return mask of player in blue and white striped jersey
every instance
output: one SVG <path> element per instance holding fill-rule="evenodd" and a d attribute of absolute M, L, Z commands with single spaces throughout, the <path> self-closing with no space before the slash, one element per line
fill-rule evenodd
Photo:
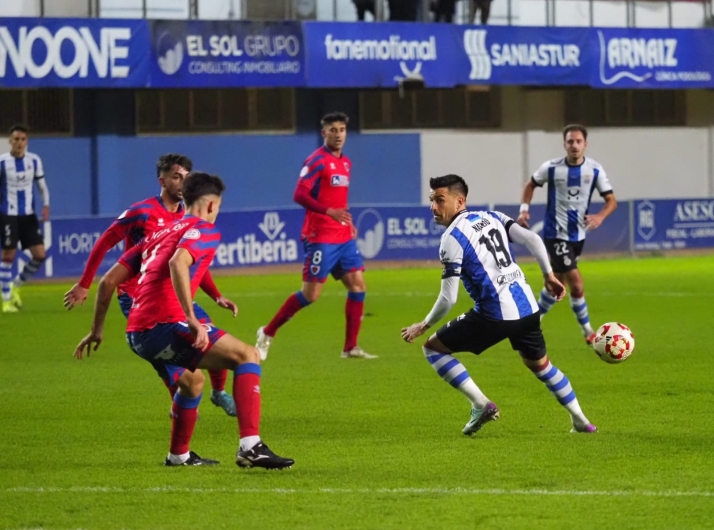
<path fill-rule="evenodd" d="M 547 387 L 570 414 L 574 432 L 592 433 L 597 430 L 583 414 L 568 378 L 549 362 L 540 325 L 538 305 L 521 269 L 515 262 L 509 250 L 509 241 L 525 245 L 538 262 L 543 273 L 545 288 L 557 301 L 565 294 L 565 288 L 553 274 L 545 247 L 538 235 L 517 225 L 514 221 L 500 212 L 484 211 L 468 212 L 465 207 L 468 188 L 463 179 L 455 174 L 431 179 L 431 209 L 437 223 L 447 227 L 441 241 L 440 256 L 443 267 L 441 291 L 432 309 L 423 321 L 402 329 L 402 339 L 412 342 L 445 316 L 456 302 L 460 279 L 475 304 L 473 309 L 449 322 L 429 338 L 423 347 L 425 356 L 439 376 L 466 396 L 472 404 L 471 417 L 461 432 L 467 435 L 475 434 L 486 422 L 498 419 L 500 410 L 484 394 L 469 375 L 465 368 L 452 354 L 467 351 L 477 354 L 506 339 L 520 354 L 522 361 Z"/>
<path fill-rule="evenodd" d="M 37 272 L 46 257 L 43 235 L 34 211 L 33 191 L 35 183 L 41 194 L 43 205 L 42 222 L 49 220 L 49 191 L 45 182 L 43 166 L 40 157 L 27 151 L 29 129 L 22 125 L 14 125 L 10 130 L 10 139 L 11 151 L 0 156 L 0 233 L 2 252 L 0 262 L 0 286 L 2 290 L 2 312 L 17 312 L 22 305 L 19 289 L 21 285 Z M 13 282 L 11 270 L 17 252 L 18 240 L 24 250 L 29 250 L 32 257 Z"/>
<path fill-rule="evenodd" d="M 602 166 L 597 162 L 584 156 L 587 145 L 587 129 L 580 125 L 569 125 L 563 131 L 564 145 L 567 156 L 545 162 L 533 175 L 524 190 L 518 223 L 527 228 L 530 220 L 529 207 L 535 189 L 547 183 L 547 205 L 543 231 L 543 237 L 556 277 L 569 288 L 571 307 L 580 325 L 587 343 L 591 346 L 594 336 L 589 318 L 582 277 L 576 265 L 583 248 L 587 231 L 596 229 L 618 207 L 612 187 Z M 542 290 L 539 300 L 541 315 L 545 315 L 556 301 L 547 291 Z M 588 214 L 591 198 L 596 189 L 606 202 L 597 214 Z"/>

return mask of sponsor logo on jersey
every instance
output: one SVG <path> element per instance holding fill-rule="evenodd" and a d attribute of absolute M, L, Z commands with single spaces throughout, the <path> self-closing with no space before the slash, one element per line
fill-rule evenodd
<path fill-rule="evenodd" d="M 201 236 L 201 232 L 197 229 L 189 229 L 183 236 L 184 239 L 194 240 L 198 240 Z"/>
<path fill-rule="evenodd" d="M 507 274 L 497 276 L 497 285 L 502 286 L 506 284 L 512 283 L 524 277 L 520 270 L 515 271 Z"/>
<path fill-rule="evenodd" d="M 331 178 L 331 186 L 336 187 L 349 187 L 349 177 L 344 175 L 332 175 Z"/>

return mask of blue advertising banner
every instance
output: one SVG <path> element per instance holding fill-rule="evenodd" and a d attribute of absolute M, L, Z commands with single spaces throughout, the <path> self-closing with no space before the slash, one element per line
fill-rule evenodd
<path fill-rule="evenodd" d="M 295 22 L 205 21 L 149 21 L 151 31 L 151 72 L 150 87 L 196 87 L 303 86 L 305 81 L 304 66 L 304 49 L 301 25 Z"/>
<path fill-rule="evenodd" d="M 631 202 L 619 203 L 618 208 L 611 214 L 597 230 L 587 232 L 586 241 L 583 248 L 583 254 L 623 253 L 630 251 L 630 212 Z M 545 204 L 533 204 L 530 209 L 531 218 L 530 223 L 531 229 L 542 237 L 543 223 L 546 208 Z M 497 205 L 493 208 L 502 212 L 516 220 L 519 214 L 519 205 Z M 512 244 L 516 256 L 528 255 L 528 251 L 522 245 Z M 597 212 L 602 204 L 594 204 L 590 210 Z"/>
<path fill-rule="evenodd" d="M 307 54 L 307 85 L 313 87 L 396 87 L 399 81 L 405 79 L 423 79 L 427 87 L 450 87 L 455 85 L 455 75 L 458 70 L 455 42 L 454 26 L 445 24 L 397 23 L 343 23 L 305 22 L 303 26 Z"/>
<path fill-rule="evenodd" d="M 438 260 L 440 240 L 445 228 L 435 223 L 429 206 L 385 207 L 376 206 L 367 208 L 350 208 L 358 233 L 358 247 L 365 260 Z M 470 205 L 468 209 L 475 210 L 487 209 L 485 205 Z"/>
<path fill-rule="evenodd" d="M 674 29 L 631 29 L 599 28 L 593 30 L 591 49 L 598 54 L 593 63 L 598 65 L 592 68 L 591 86 L 603 88 L 701 88 L 714 86 L 714 32 L 708 29 L 696 30 Z"/>
<path fill-rule="evenodd" d="M 681 199 L 677 200 L 639 200 L 633 202 L 634 216 L 634 250 L 666 250 L 690 248 L 708 248 L 714 246 L 714 199 Z"/>
<path fill-rule="evenodd" d="M 596 230 L 588 233 L 584 250 L 585 254 L 625 253 L 631 251 L 665 250 L 691 248 L 714 248 L 714 199 L 681 199 L 677 200 L 640 200 L 621 203 L 617 210 Z M 304 215 L 303 208 L 276 209 L 220 213 L 217 224 L 222 235 L 212 268 L 239 268 L 269 265 L 302 264 L 304 257 L 303 245 L 300 236 Z M 439 260 L 438 251 L 444 228 L 435 223 L 428 206 L 376 207 L 350 208 L 358 233 L 357 245 L 365 260 Z M 77 277 L 81 275 L 92 247 L 105 229 L 112 223 L 113 217 L 60 218 L 42 224 L 48 257 L 37 277 Z M 531 229 L 541 235 L 546 205 L 536 204 L 531 206 Z M 98 271 L 102 275 L 121 255 L 123 248 L 121 244 L 108 253 Z M 494 209 L 516 219 L 519 205 L 494 205 Z M 29 253 L 20 253 L 16 266 L 22 267 L 30 258 Z M 515 256 L 527 255 L 526 249 L 514 244 L 512 248 Z M 489 209 L 484 205 L 469 205 L 470 210 Z"/>
<path fill-rule="evenodd" d="M 0 87 L 131 87 L 146 86 L 149 72 L 149 39 L 147 23 L 142 20 L 1 18 L 0 23 Z"/>
<path fill-rule="evenodd" d="M 588 85 L 591 77 L 592 55 L 589 30 L 584 28 L 469 26 L 452 26 L 458 37 L 453 53 L 460 58 L 453 84 L 476 84 L 481 82 L 499 85 Z"/>

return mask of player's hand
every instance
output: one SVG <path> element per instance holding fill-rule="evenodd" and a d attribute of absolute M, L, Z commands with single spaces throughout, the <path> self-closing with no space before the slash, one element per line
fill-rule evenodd
<path fill-rule="evenodd" d="M 358 235 L 358 231 L 355 225 L 354 224 L 350 224 L 351 230 L 351 235 L 352 239 L 357 239 Z"/>
<path fill-rule="evenodd" d="M 585 226 L 586 230 L 594 230 L 598 228 L 602 223 L 604 219 L 600 215 L 596 214 L 590 215 L 585 215 Z"/>
<path fill-rule="evenodd" d="M 220 297 L 216 299 L 216 303 L 221 307 L 232 311 L 234 319 L 238 315 L 238 306 L 232 301 L 224 297 Z"/>
<path fill-rule="evenodd" d="M 50 211 L 49 206 L 44 206 L 42 210 L 41 218 L 42 222 L 45 222 L 49 220 L 50 216 Z"/>
<path fill-rule="evenodd" d="M 88 296 L 88 289 L 84 288 L 78 284 L 75 284 L 69 291 L 65 293 L 64 298 L 64 307 L 68 310 L 70 310 L 77 305 L 83 305 L 86 300 Z"/>
<path fill-rule="evenodd" d="M 91 331 L 88 335 L 81 340 L 79 344 L 75 350 L 74 355 L 78 360 L 82 360 L 84 355 L 84 351 L 86 347 L 86 356 L 89 357 L 92 351 L 97 351 L 103 339 L 102 332 Z"/>
<path fill-rule="evenodd" d="M 544 276 L 544 281 L 546 290 L 559 301 L 564 297 L 566 291 L 565 287 L 555 276 L 552 272 Z"/>
<path fill-rule="evenodd" d="M 328 208 L 325 215 L 327 215 L 336 221 L 344 225 L 351 224 L 352 222 L 352 217 L 350 213 L 345 209 L 340 209 Z"/>
<path fill-rule="evenodd" d="M 206 327 L 195 318 L 187 321 L 187 324 L 194 339 L 192 346 L 200 351 L 204 351 L 208 347 L 209 343 L 208 333 Z"/>
<path fill-rule="evenodd" d="M 518 224 L 525 228 L 530 228 L 529 223 L 530 216 L 529 212 L 525 211 L 524 211 L 519 214 L 517 221 Z"/>
<path fill-rule="evenodd" d="M 424 334 L 430 327 L 427 323 L 422 321 L 422 322 L 414 324 L 406 328 L 402 328 L 401 333 L 402 338 L 407 342 L 411 343 L 418 337 Z"/>

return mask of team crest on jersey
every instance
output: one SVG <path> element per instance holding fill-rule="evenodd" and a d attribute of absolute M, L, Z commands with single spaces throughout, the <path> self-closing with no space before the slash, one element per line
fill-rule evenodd
<path fill-rule="evenodd" d="M 338 187 L 348 187 L 349 185 L 349 177 L 348 177 L 344 175 L 332 175 L 331 180 L 331 186 Z"/>
<path fill-rule="evenodd" d="M 349 164 L 350 163 L 344 162 L 343 162 L 345 170 L 349 172 L 350 169 Z"/>
<path fill-rule="evenodd" d="M 200 231 L 197 229 L 189 229 L 183 236 L 184 239 L 196 240 L 200 239 L 201 235 Z"/>

